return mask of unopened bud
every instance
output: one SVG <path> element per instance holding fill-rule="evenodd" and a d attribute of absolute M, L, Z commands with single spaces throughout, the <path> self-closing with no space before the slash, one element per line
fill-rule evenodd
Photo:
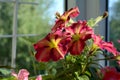
<path fill-rule="evenodd" d="M 59 17 L 61 16 L 59 12 L 55 12 L 57 13 L 55 14 L 57 19 L 61 18 Z"/>
<path fill-rule="evenodd" d="M 103 18 L 106 18 L 108 16 L 108 12 L 106 10 L 103 15 Z"/>

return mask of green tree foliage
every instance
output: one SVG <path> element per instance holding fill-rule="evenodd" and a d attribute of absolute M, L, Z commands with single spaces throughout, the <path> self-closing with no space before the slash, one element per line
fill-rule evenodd
<path fill-rule="evenodd" d="M 12 33 L 12 22 L 13 18 L 12 20 L 13 16 L 13 4 L 4 3 L 0 3 L 0 35 L 5 35 L 6 34 L 7 35 Z M 8 64 L 9 65 L 10 64 L 9 60 L 10 62 L 11 52 L 11 38 L 0 38 L 0 65 L 4 65 Z"/>

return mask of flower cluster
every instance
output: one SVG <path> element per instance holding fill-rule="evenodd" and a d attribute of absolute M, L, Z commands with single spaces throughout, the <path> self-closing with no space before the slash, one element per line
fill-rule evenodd
<path fill-rule="evenodd" d="M 89 26 L 86 21 L 78 20 L 80 21 L 75 22 L 70 18 L 75 17 L 77 17 L 80 12 L 79 11 L 77 7 L 76 7 L 67 11 L 62 15 L 58 14 L 58 13 L 56 14 L 57 18 L 56 22 L 51 31 L 46 37 L 35 44 L 34 43 L 34 47 L 37 52 L 35 55 L 36 59 L 41 62 L 46 62 L 50 60 L 52 60 L 56 61 L 60 59 L 64 59 L 65 55 L 69 52 L 73 55 L 80 55 L 84 49 L 86 45 L 86 41 L 90 39 L 94 39 L 92 40 L 94 41 L 90 52 L 91 55 L 93 51 L 94 52 L 95 49 L 99 49 L 99 48 L 103 50 L 107 50 L 113 54 L 115 56 L 119 55 L 119 53 L 114 46 L 112 42 L 107 42 L 103 41 L 100 35 L 97 35 L 95 34 L 93 28 L 92 30 L 92 26 Z M 104 18 L 106 15 L 101 16 Z"/>
<path fill-rule="evenodd" d="M 64 75 L 64 80 L 70 79 L 71 80 L 83 80 L 81 79 L 85 80 L 94 79 L 92 72 L 94 69 L 96 75 L 99 71 L 96 69 L 101 69 L 101 68 L 97 66 L 99 65 L 98 63 L 96 68 L 96 61 L 101 60 L 108 60 L 112 59 L 113 60 L 117 60 L 119 64 L 120 63 L 119 58 L 120 54 L 114 46 L 112 42 L 107 42 L 102 39 L 100 35 L 95 34 L 94 29 L 94 27 L 96 24 L 107 16 L 107 12 L 106 12 L 101 16 L 98 17 L 94 20 L 88 20 L 90 21 L 81 20 L 75 21 L 71 18 L 74 18 L 78 16 L 80 12 L 79 11 L 78 7 L 75 7 L 65 12 L 61 15 L 58 13 L 56 13 L 56 17 L 57 19 L 54 26 L 52 27 L 51 31 L 46 37 L 34 44 L 34 48 L 36 51 L 35 57 L 38 62 L 44 62 L 55 61 L 64 60 L 64 65 L 62 65 L 66 67 L 62 67 L 63 72 L 62 73 L 58 71 L 59 72 L 56 72 L 56 74 L 54 78 L 51 79 L 56 80 L 57 79 Z M 117 77 L 120 75 L 119 71 L 118 73 L 114 68 L 114 70 L 107 67 L 108 68 L 104 70 L 104 69 L 99 72 L 101 72 L 103 76 L 97 75 L 95 76 L 99 76 L 97 78 L 105 80 L 109 80 L 113 79 L 115 80 L 120 79 L 120 77 Z M 107 51 L 114 56 L 110 57 L 112 56 L 108 56 L 103 59 L 96 59 L 97 54 L 108 55 L 103 51 Z M 112 75 L 112 73 L 115 73 L 113 77 L 111 76 L 108 77 L 109 73 Z M 120 42 L 119 39 L 118 42 Z M 57 73 L 61 73 L 59 74 L 57 74 Z M 92 70 L 90 69 L 93 68 Z M 62 80 L 62 78 L 60 79 L 61 80 Z M 84 79 L 85 78 L 87 79 Z"/>
<path fill-rule="evenodd" d="M 57 63 L 59 63 L 58 67 L 53 67 L 55 68 L 55 72 L 53 75 L 48 73 L 46 74 L 48 75 L 43 75 L 41 79 L 41 76 L 39 76 L 35 79 L 37 80 L 41 80 L 43 77 L 43 80 L 88 80 L 98 80 L 96 79 L 103 80 L 120 80 L 120 73 L 114 68 L 109 67 L 105 67 L 101 66 L 98 62 L 100 60 L 117 60 L 118 64 L 120 64 L 120 54 L 114 46 L 112 42 L 108 42 L 104 41 L 100 35 L 95 34 L 94 29 L 94 28 L 98 22 L 105 18 L 107 16 L 107 12 L 106 11 L 103 15 L 96 18 L 88 21 L 82 20 L 75 21 L 71 18 L 74 18 L 78 16 L 80 12 L 79 11 L 78 7 L 75 7 L 65 12 L 61 15 L 58 13 L 56 13 L 56 20 L 54 25 L 49 33 L 42 39 L 36 43 L 34 44 L 34 48 L 36 51 L 35 57 L 38 62 L 49 62 L 47 63 L 54 61 Z M 21 70 L 18 74 L 18 75 L 13 73 L 14 76 L 19 80 L 28 80 L 28 78 L 29 72 L 28 72 L 25 70 Z M 101 55 L 105 56 L 104 58 L 100 59 L 97 58 L 98 54 Z M 110 56 L 104 52 L 107 51 L 113 56 Z M 117 41 L 120 43 L 120 40 Z M 20 79 L 23 78 L 25 79 Z"/>

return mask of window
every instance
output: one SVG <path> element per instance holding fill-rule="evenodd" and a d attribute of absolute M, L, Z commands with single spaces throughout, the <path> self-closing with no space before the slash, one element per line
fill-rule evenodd
<path fill-rule="evenodd" d="M 64 9 L 64 0 L 58 1 L 54 0 L 50 0 L 46 2 L 46 0 L 0 0 L 0 43 L 0 65 L 5 66 L 10 66 L 11 64 L 11 67 L 24 68 L 30 69 L 32 67 L 30 67 L 33 57 L 31 57 L 32 53 L 32 47 L 33 43 L 42 38 L 50 29 L 54 20 L 55 20 L 55 12 L 60 11 L 58 12 L 63 13 Z M 25 64 L 27 65 L 24 65 Z"/>

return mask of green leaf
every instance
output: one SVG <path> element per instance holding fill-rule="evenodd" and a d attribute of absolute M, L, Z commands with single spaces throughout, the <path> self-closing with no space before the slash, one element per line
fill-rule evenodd
<path fill-rule="evenodd" d="M 9 75 L 11 73 L 10 70 L 4 69 L 1 68 L 0 71 L 3 75 Z"/>
<path fill-rule="evenodd" d="M 91 73 L 88 71 L 86 71 L 85 74 L 91 77 Z"/>
<path fill-rule="evenodd" d="M 79 77 L 78 80 L 89 80 L 89 77 L 87 75 L 83 75 Z"/>
<path fill-rule="evenodd" d="M 92 27 L 95 22 L 95 21 L 92 17 L 91 19 L 87 21 L 87 24 Z"/>
<path fill-rule="evenodd" d="M 104 19 L 104 17 L 102 16 L 98 16 L 98 17 L 94 19 L 92 17 L 91 19 L 87 21 L 87 24 L 92 27 L 96 26 L 100 21 Z"/>
<path fill-rule="evenodd" d="M 0 78 L 0 80 L 16 80 L 16 78 L 12 76 L 8 76 L 10 77 Z"/>

